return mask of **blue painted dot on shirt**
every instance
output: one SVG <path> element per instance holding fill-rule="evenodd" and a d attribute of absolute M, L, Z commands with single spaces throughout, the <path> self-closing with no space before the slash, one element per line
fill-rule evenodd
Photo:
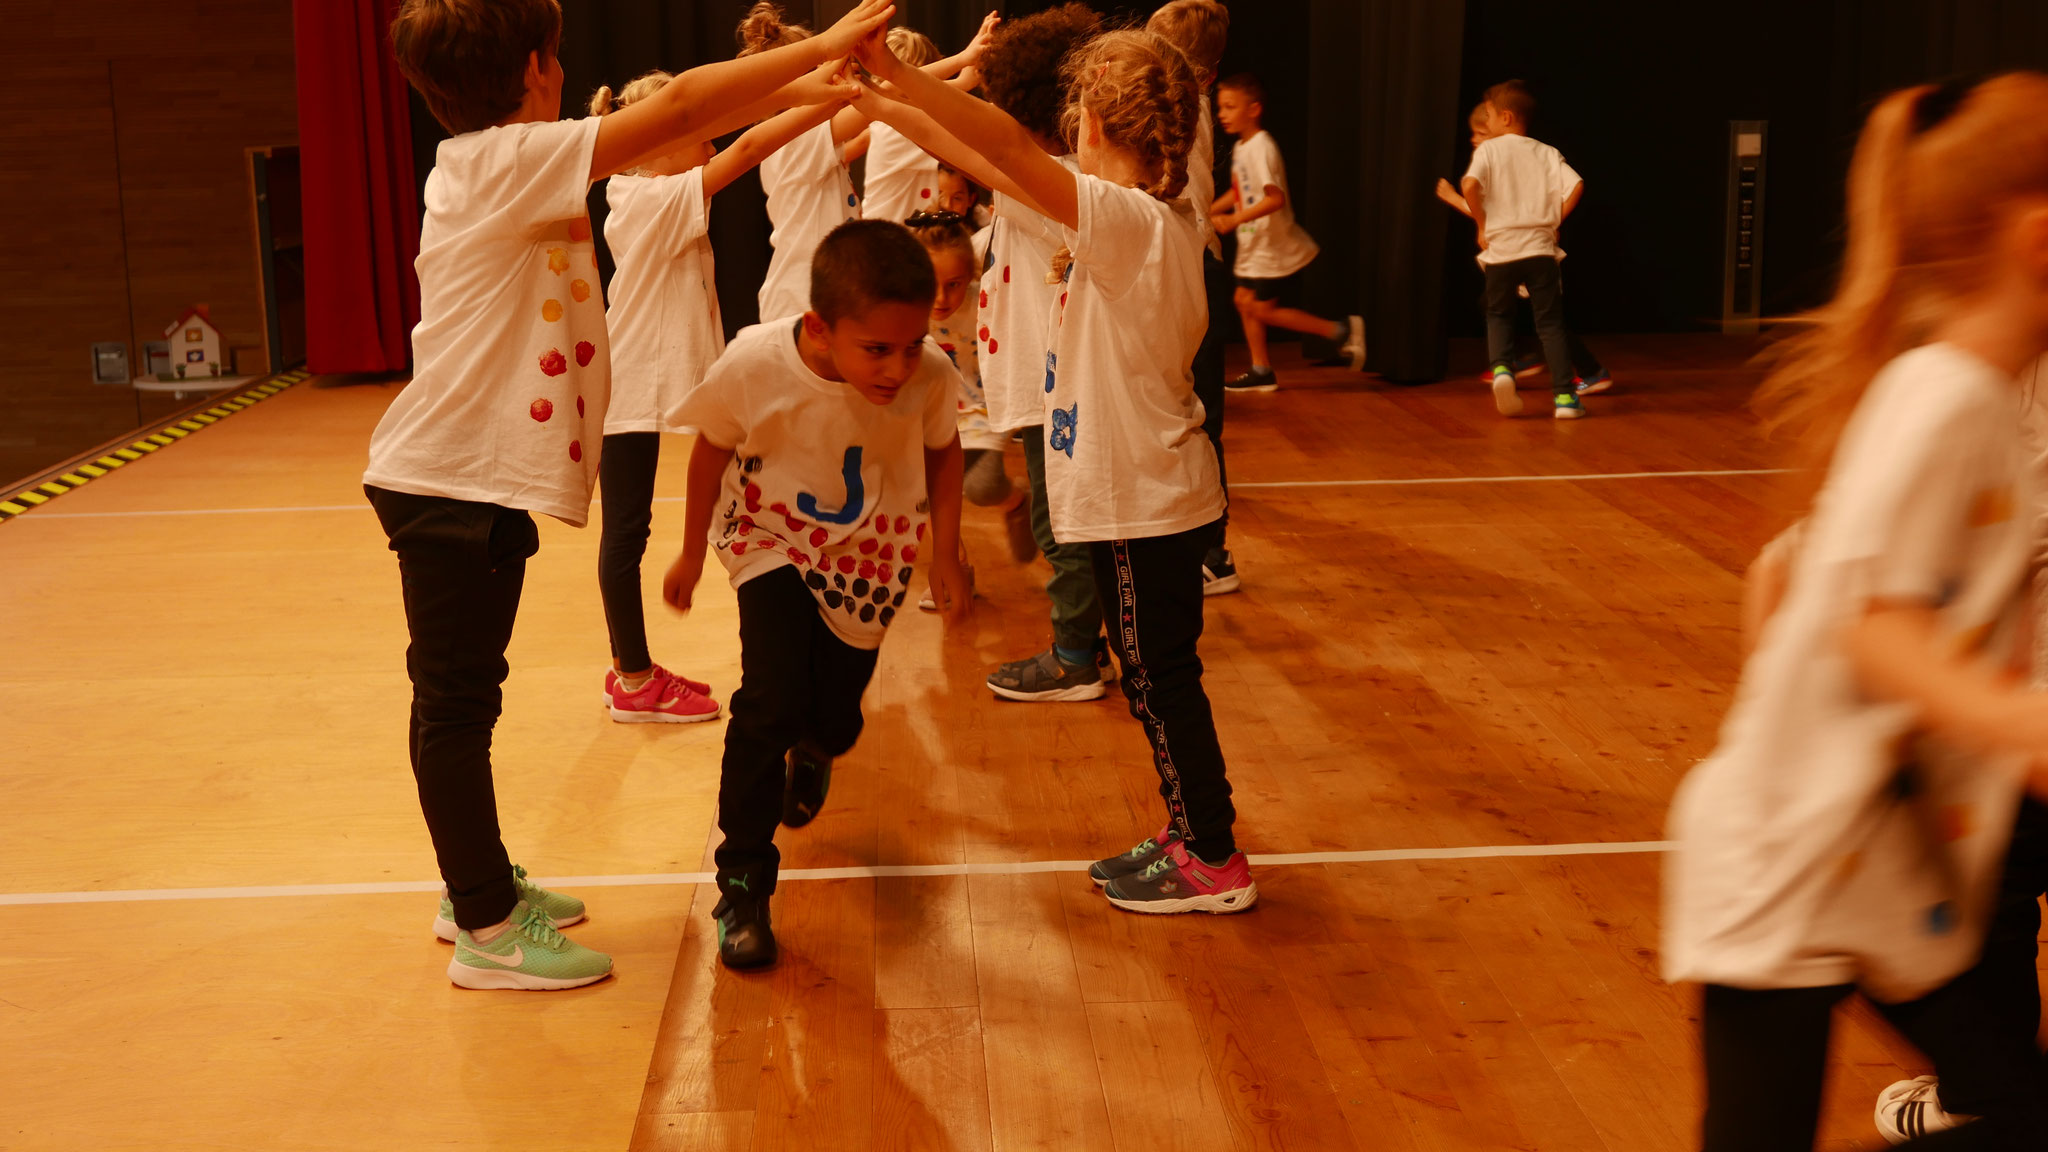
<path fill-rule="evenodd" d="M 1928 912 L 1929 927 L 1932 932 L 1938 935 L 1947 934 L 1956 927 L 1956 912 L 1953 902 L 1944 900 L 1932 906 Z"/>
<path fill-rule="evenodd" d="M 847 197 L 847 205 L 850 207 L 854 207 L 858 205 L 857 195 L 853 193 L 849 193 Z"/>
<path fill-rule="evenodd" d="M 1049 394 L 1054 391 L 1056 382 L 1057 358 L 1054 352 L 1048 350 L 1046 362 L 1046 371 L 1044 383 L 1044 391 Z"/>

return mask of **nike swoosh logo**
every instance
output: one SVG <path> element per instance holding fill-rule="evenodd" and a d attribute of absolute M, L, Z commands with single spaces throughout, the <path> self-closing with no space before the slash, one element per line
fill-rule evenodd
<path fill-rule="evenodd" d="M 478 957 L 489 960 L 496 964 L 509 968 L 517 968 L 523 964 L 523 946 L 515 944 L 513 951 L 508 958 L 472 948 L 473 954 Z"/>

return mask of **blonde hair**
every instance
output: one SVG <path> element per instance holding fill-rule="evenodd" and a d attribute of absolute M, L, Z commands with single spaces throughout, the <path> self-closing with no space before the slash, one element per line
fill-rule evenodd
<path fill-rule="evenodd" d="M 614 110 L 625 107 L 648 97 L 659 91 L 674 78 L 671 73 L 660 70 L 653 70 L 642 75 L 629 82 L 615 95 L 609 86 L 602 86 L 593 94 L 589 106 L 591 116 L 603 116 Z"/>
<path fill-rule="evenodd" d="M 906 27 L 893 27 L 886 34 L 886 43 L 891 52 L 908 65 L 920 68 L 939 60 L 940 54 L 935 43 L 926 35 Z"/>
<path fill-rule="evenodd" d="M 1756 405 L 1769 431 L 1794 433 L 1797 462 L 1819 468 L 1831 458 L 1841 433 L 1871 380 L 1889 360 L 1923 342 L 1948 307 L 1984 289 L 1993 267 L 1989 255 L 2008 207 L 2017 199 L 2048 195 L 2048 77 L 2038 72 L 2016 72 L 1988 79 L 1972 88 L 1921 86 L 1890 94 L 1872 111 L 1858 140 L 1848 176 L 1847 243 L 1839 285 L 1831 302 L 1797 319 L 1811 327 L 1780 345 L 1777 366 L 1758 391 Z"/>
<path fill-rule="evenodd" d="M 758 0 L 741 21 L 736 31 L 736 38 L 740 46 L 738 56 L 744 57 L 797 43 L 809 38 L 813 33 L 807 26 L 790 22 L 780 6 L 770 0 Z"/>
<path fill-rule="evenodd" d="M 1193 67 L 1183 52 L 1166 39 L 1150 31 L 1123 30 L 1104 33 L 1069 53 L 1061 72 L 1070 97 L 1062 118 L 1066 138 L 1079 143 L 1084 109 L 1100 118 L 1106 143 L 1136 155 L 1153 179 L 1138 187 L 1160 199 L 1171 201 L 1179 196 L 1187 183 L 1187 164 L 1199 118 L 1200 99 Z"/>
<path fill-rule="evenodd" d="M 1230 13 L 1220 0 L 1171 0 L 1152 15 L 1145 27 L 1183 50 L 1203 83 L 1215 76 L 1227 43 Z"/>

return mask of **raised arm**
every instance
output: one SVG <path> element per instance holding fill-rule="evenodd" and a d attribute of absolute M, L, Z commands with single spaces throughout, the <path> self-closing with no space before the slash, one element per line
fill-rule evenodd
<path fill-rule="evenodd" d="M 1017 120 L 989 104 L 950 87 L 929 74 L 902 64 L 879 35 L 872 35 L 859 47 L 860 62 L 870 73 L 899 90 L 906 101 L 928 113 L 936 124 L 1010 178 L 1021 198 L 1035 205 L 1042 214 L 1071 229 L 1079 224 L 1076 176 L 1041 149 Z"/>
<path fill-rule="evenodd" d="M 835 102 L 792 108 L 751 128 L 728 148 L 712 157 L 705 165 L 703 184 L 705 197 L 712 196 L 791 142 L 830 119 L 840 106 Z"/>
<path fill-rule="evenodd" d="M 1472 210 L 1465 199 L 1447 179 L 1439 178 L 1435 190 L 1437 198 L 1447 205 L 1468 217 L 1472 217 Z"/>
<path fill-rule="evenodd" d="M 690 141 L 710 138 L 750 121 L 739 117 L 760 112 L 783 89 L 819 65 L 846 56 L 854 43 L 886 24 L 895 7 L 886 0 L 864 0 L 829 30 L 803 41 L 749 57 L 702 66 L 683 73 L 652 96 L 604 117 L 598 129 L 591 174 L 593 182 L 628 169 L 648 158 Z"/>
<path fill-rule="evenodd" d="M 865 86 L 857 99 L 868 114 L 898 131 L 930 155 L 952 166 L 978 184 L 1016 199 L 1034 211 L 1040 211 L 1037 205 L 1003 172 L 940 126 L 924 111 Z"/>

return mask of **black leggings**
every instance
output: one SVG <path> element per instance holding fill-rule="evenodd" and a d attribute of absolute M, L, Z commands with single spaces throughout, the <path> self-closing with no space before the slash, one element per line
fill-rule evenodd
<path fill-rule="evenodd" d="M 660 432 L 631 432 L 605 435 L 599 469 L 602 499 L 601 514 L 602 530 L 598 553 L 598 579 L 613 655 L 620 670 L 633 674 L 652 667 L 645 624 L 640 566 L 650 537 L 653 492 L 660 451 Z"/>
<path fill-rule="evenodd" d="M 1203 626 L 1202 559 L 1218 537 L 1215 523 L 1167 536 L 1091 543 L 1093 569 L 1112 644 L 1121 664 L 1121 685 L 1133 716 L 1143 723 L 1172 825 L 1200 858 L 1217 864 L 1236 851 L 1233 830 L 1235 812 L 1210 704 L 1201 682 L 1203 668 L 1197 649 Z"/>
<path fill-rule="evenodd" d="M 1981 1117 L 1957 1128 L 1911 1141 L 1909 1146 L 1937 1149 L 2038 1150 L 2048 1129 L 2048 1073 L 2035 1043 L 2041 1006 L 2035 967 L 2040 915 L 2037 901 L 2048 881 L 2048 809 L 2029 799 L 2021 809 L 1983 956 L 1973 969 L 1922 999 L 1898 1005 L 1873 1004 L 1892 1026 L 1930 1058 L 1941 1078 L 1940 1101 L 1944 1111 Z M 1819 1116 L 1833 1008 L 1855 992 L 1851 985 L 1781 990 L 1747 990 L 1711 985 L 1705 989 L 1702 1025 L 1708 1086 L 1703 1145 L 1706 1152 L 1810 1152 Z"/>

